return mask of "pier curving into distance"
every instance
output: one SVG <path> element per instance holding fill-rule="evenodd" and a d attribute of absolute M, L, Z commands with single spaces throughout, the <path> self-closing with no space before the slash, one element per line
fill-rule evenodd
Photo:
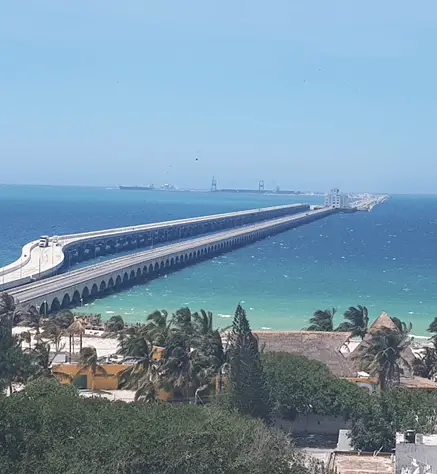
<path fill-rule="evenodd" d="M 57 237 L 50 237 L 48 247 L 40 247 L 37 240 L 26 244 L 19 259 L 6 267 L 0 268 L 0 291 L 9 289 L 54 275 L 59 271 L 67 270 L 76 263 L 97 258 L 98 256 L 119 253 L 125 251 L 145 248 L 185 239 L 191 239 L 199 235 L 243 226 L 272 219 L 291 215 L 311 209 L 308 204 L 291 204 L 285 205 L 205 216 L 155 223 L 74 234 L 65 235 Z"/>
<path fill-rule="evenodd" d="M 45 315 L 65 308 L 78 306 L 86 302 L 124 288 L 130 285 L 141 283 L 217 255 L 252 243 L 256 241 L 327 216 L 338 211 L 337 209 L 325 208 L 300 213 L 261 222 L 230 230 L 167 245 L 112 259 L 12 289 L 8 293 L 13 296 L 18 307 L 24 309 L 33 307 Z"/>

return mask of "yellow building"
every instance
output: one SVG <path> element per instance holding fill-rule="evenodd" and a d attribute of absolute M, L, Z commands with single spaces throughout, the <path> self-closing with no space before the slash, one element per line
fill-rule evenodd
<path fill-rule="evenodd" d="M 124 364 L 102 364 L 98 366 L 103 368 L 105 372 L 101 370 L 97 370 L 95 375 L 93 375 L 91 367 L 87 367 L 81 364 L 61 364 L 52 366 L 52 372 L 61 384 L 72 384 L 81 389 L 104 390 L 115 390 L 119 388 L 121 374 L 131 366 Z"/>

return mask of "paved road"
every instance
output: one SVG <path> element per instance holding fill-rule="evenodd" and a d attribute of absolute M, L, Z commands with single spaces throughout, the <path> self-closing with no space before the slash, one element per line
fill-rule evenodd
<path fill-rule="evenodd" d="M 289 223 L 307 220 L 308 216 L 324 217 L 336 211 L 330 209 L 320 209 L 254 224 L 239 228 L 185 241 L 116 258 L 63 274 L 25 285 L 8 291 L 19 303 L 23 304 L 52 293 L 71 288 L 77 285 L 98 280 L 109 275 L 123 271 L 127 268 L 141 265 L 145 265 L 160 259 L 168 258 L 176 254 L 188 253 L 208 244 L 216 244 L 231 238 L 246 236 L 256 231 L 274 229 Z"/>
<path fill-rule="evenodd" d="M 175 226 L 205 223 L 225 219 L 231 217 L 242 217 L 254 214 L 268 213 L 283 209 L 292 209 L 303 204 L 292 204 L 288 205 L 278 206 L 205 216 L 133 226 L 59 236 L 56 243 L 51 236 L 49 247 L 43 248 L 38 246 L 39 241 L 33 241 L 23 246 L 21 258 L 7 266 L 0 269 L 0 288 L 9 288 L 27 282 L 32 278 L 38 278 L 48 276 L 54 273 L 62 264 L 64 260 L 63 248 L 70 245 L 106 238 L 115 237 L 148 231 L 164 230 Z"/>

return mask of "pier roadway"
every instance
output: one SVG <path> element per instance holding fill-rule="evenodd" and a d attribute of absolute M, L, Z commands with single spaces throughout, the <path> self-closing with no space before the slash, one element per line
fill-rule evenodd
<path fill-rule="evenodd" d="M 25 285 L 7 292 L 13 296 L 18 307 L 24 309 L 32 306 L 44 315 L 65 308 L 78 306 L 87 301 L 134 284 L 143 282 L 197 262 L 251 243 L 266 237 L 314 221 L 339 211 L 325 208 L 270 220 L 185 241 L 166 245 L 132 254 L 115 258 Z"/>
<path fill-rule="evenodd" d="M 293 204 L 256 209 L 148 224 L 68 235 L 49 237 L 48 247 L 39 247 L 39 241 L 30 242 L 23 247 L 21 257 L 15 262 L 0 269 L 0 291 L 12 288 L 56 274 L 61 269 L 68 269 L 73 264 L 81 261 L 94 259 L 98 256 L 136 249 L 151 247 L 167 242 L 193 238 L 194 236 L 222 230 L 251 224 L 269 219 L 278 218 L 309 210 L 310 206 L 306 204 Z"/>

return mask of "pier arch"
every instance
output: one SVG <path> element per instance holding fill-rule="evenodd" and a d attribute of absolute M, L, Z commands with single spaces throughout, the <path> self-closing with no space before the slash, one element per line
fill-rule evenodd
<path fill-rule="evenodd" d="M 122 283 L 122 280 L 120 275 L 119 274 L 116 278 L 115 284 L 118 288 Z"/>
<path fill-rule="evenodd" d="M 98 293 L 99 292 L 98 287 L 96 283 L 95 282 L 92 286 L 91 291 L 91 298 L 95 299 L 97 297 Z"/>
<path fill-rule="evenodd" d="M 133 269 L 130 273 L 129 278 L 130 280 L 134 280 L 136 278 L 136 274 L 134 270 Z"/>
<path fill-rule="evenodd" d="M 55 297 L 52 302 L 50 308 L 50 312 L 57 312 L 61 309 L 61 305 L 58 298 L 56 297 Z"/>
<path fill-rule="evenodd" d="M 47 301 L 44 301 L 41 305 L 39 309 L 40 316 L 41 315 L 46 316 L 49 312 L 49 307 Z"/>
<path fill-rule="evenodd" d="M 107 285 L 105 281 L 104 280 L 100 283 L 99 290 L 102 294 L 107 289 Z"/>
<path fill-rule="evenodd" d="M 82 299 L 85 300 L 89 298 L 90 294 L 90 292 L 88 286 L 85 286 L 82 292 Z"/>
<path fill-rule="evenodd" d="M 71 305 L 71 301 L 70 296 L 67 292 L 62 299 L 61 308 L 63 309 L 67 308 Z"/>
<path fill-rule="evenodd" d="M 81 297 L 79 290 L 75 290 L 73 294 L 72 301 L 73 306 L 78 306 L 80 305 L 80 301 Z"/>

